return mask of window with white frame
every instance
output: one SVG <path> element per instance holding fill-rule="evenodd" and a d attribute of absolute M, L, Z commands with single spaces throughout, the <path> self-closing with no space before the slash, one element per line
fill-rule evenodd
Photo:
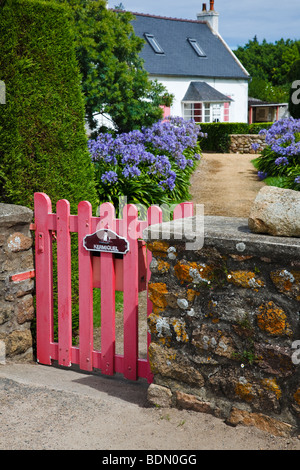
<path fill-rule="evenodd" d="M 183 115 L 184 119 L 189 120 L 193 119 L 196 122 L 204 122 L 208 123 L 215 122 L 223 122 L 228 120 L 229 114 L 228 107 L 229 109 L 228 103 L 213 103 L 205 102 L 207 103 L 197 102 L 183 102 Z"/>
<path fill-rule="evenodd" d="M 196 103 L 190 102 L 192 103 L 184 103 L 183 106 L 183 110 L 184 118 L 185 120 L 189 120 L 193 119 L 196 122 L 203 122 L 202 119 L 202 103 Z"/>

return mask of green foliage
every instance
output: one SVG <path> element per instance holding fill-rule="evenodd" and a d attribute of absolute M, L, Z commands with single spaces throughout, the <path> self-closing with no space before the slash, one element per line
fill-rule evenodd
<path fill-rule="evenodd" d="M 69 6 L 76 37 L 76 52 L 82 76 L 82 84 L 85 97 L 86 116 L 92 130 L 96 128 L 95 114 L 109 115 L 113 123 L 119 132 L 126 132 L 143 126 L 148 126 L 162 118 L 162 111 L 159 105 L 172 98 L 164 87 L 159 87 L 149 79 L 139 54 L 144 44 L 144 40 L 135 35 L 132 23 L 134 17 L 131 13 L 124 11 L 120 7 L 115 11 L 106 8 L 106 0 L 55 0 Z"/>
<path fill-rule="evenodd" d="M 140 204 L 149 207 L 150 205 L 161 204 L 167 204 L 169 200 L 164 191 L 151 176 L 144 172 L 137 178 L 133 178 L 129 180 L 122 176 L 118 178 L 118 183 L 107 185 L 101 183 L 101 179 L 104 169 L 100 162 L 95 162 L 95 174 L 97 182 L 97 187 L 99 198 L 101 202 L 111 202 L 117 210 L 119 203 L 121 197 L 125 195 L 129 204 Z"/>
<path fill-rule="evenodd" d="M 93 324 L 95 328 L 100 327 L 101 325 L 101 289 L 97 288 L 93 288 L 93 310 L 94 314 L 93 319 Z M 115 309 L 116 313 L 122 312 L 123 310 L 123 292 L 121 291 L 115 291 Z"/>
<path fill-rule="evenodd" d="M 269 130 L 265 132 L 267 146 L 261 153 L 259 157 L 253 160 L 253 165 L 258 171 L 259 178 L 264 180 L 265 184 L 300 191 L 300 120 L 289 118 L 275 122 Z"/>
<path fill-rule="evenodd" d="M 258 134 L 261 129 L 265 129 L 270 127 L 272 123 L 249 124 L 245 123 L 201 123 L 201 128 L 202 132 L 207 134 L 207 138 L 200 139 L 202 151 L 211 151 L 223 153 L 227 153 L 229 151 L 230 143 L 230 134 Z"/>
<path fill-rule="evenodd" d="M 299 80 L 300 78 L 300 59 L 299 57 L 292 65 L 288 73 L 288 79 L 290 83 L 291 83 L 296 80 Z"/>
<path fill-rule="evenodd" d="M 300 40 L 281 39 L 273 43 L 269 43 L 264 39 L 260 44 L 255 36 L 254 39 L 249 41 L 245 46 L 237 48 L 234 52 L 243 65 L 247 70 L 252 78 L 249 88 L 249 96 L 266 101 L 287 102 L 288 98 L 290 83 L 289 72 L 295 62 L 300 59 Z"/>
<path fill-rule="evenodd" d="M 46 192 L 54 204 L 60 199 L 65 198 L 69 200 L 73 210 L 77 210 L 77 203 L 83 199 L 89 199 L 92 203 L 96 202 L 93 169 L 87 148 L 87 141 L 84 126 L 84 108 L 79 73 L 74 50 L 72 32 L 68 25 L 68 19 L 64 8 L 55 4 L 30 0 L 8 0 L 1 9 L 0 22 L 1 51 L 0 60 L 0 79 L 6 83 L 6 105 L 1 105 L 0 130 L 0 166 L 1 188 L 0 201 L 10 203 L 20 204 L 33 208 L 33 192 Z"/>
<path fill-rule="evenodd" d="M 289 89 L 289 84 L 275 86 L 269 81 L 254 77 L 249 85 L 249 96 L 260 99 L 260 100 L 270 102 L 276 102 L 278 103 L 287 102 L 288 91 Z"/>

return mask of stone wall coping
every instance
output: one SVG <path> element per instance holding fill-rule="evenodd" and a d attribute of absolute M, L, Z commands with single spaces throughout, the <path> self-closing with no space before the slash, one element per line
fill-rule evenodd
<path fill-rule="evenodd" d="M 273 236 L 262 234 L 252 233 L 248 226 L 248 219 L 244 218 L 240 218 L 216 216 L 204 216 L 204 246 L 213 246 L 217 248 L 225 248 L 243 255 L 248 254 L 260 256 L 266 256 L 273 253 L 276 246 L 276 258 L 286 257 L 299 259 L 300 249 L 300 238 L 284 237 Z M 201 223 L 203 218 L 196 216 L 153 225 L 144 230 L 143 235 L 145 241 L 162 240 L 169 240 L 176 243 L 183 242 L 194 242 L 201 231 Z"/>
<path fill-rule="evenodd" d="M 263 134 L 230 134 L 230 137 L 243 137 L 260 138 L 265 139 L 265 135 Z"/>
<path fill-rule="evenodd" d="M 16 224 L 26 224 L 31 222 L 33 218 L 33 211 L 30 209 L 24 206 L 0 203 L 0 226 L 4 226 L 8 227 L 12 226 Z"/>

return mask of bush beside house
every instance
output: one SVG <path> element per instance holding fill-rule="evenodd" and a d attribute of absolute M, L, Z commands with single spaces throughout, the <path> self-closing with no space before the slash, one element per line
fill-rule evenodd
<path fill-rule="evenodd" d="M 207 134 L 207 138 L 200 140 L 202 151 L 210 151 L 224 153 L 228 153 L 230 150 L 230 146 L 231 142 L 230 135 L 237 134 L 250 134 L 257 135 L 261 129 L 267 129 L 271 127 L 272 123 L 249 124 L 245 123 L 201 123 L 201 129 L 203 133 Z"/>

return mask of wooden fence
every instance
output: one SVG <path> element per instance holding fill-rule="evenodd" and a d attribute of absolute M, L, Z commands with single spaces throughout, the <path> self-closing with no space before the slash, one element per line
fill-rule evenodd
<path fill-rule="evenodd" d="M 52 213 L 51 199 L 45 193 L 35 193 L 34 200 L 35 260 L 37 328 L 37 362 L 50 365 L 56 360 L 59 365 L 69 367 L 73 364 L 78 364 L 81 370 L 89 371 L 99 368 L 104 375 L 122 373 L 126 379 L 137 380 L 139 376 L 151 382 L 152 378 L 148 359 L 138 358 L 138 291 L 146 290 L 151 276 L 149 267 L 152 257 L 142 239 L 143 230 L 148 226 L 162 222 L 162 210 L 157 206 L 152 206 L 147 210 L 147 221 L 139 221 L 137 206 L 129 204 L 123 208 L 123 219 L 116 218 L 113 204 L 105 203 L 100 206 L 100 217 L 92 217 L 92 207 L 88 201 L 79 202 L 77 215 L 70 215 L 70 203 L 66 200 L 58 200 L 56 207 L 56 213 Z M 129 250 L 125 255 L 117 256 L 112 252 L 102 252 L 96 256 L 88 250 L 84 242 L 87 236 L 109 230 L 129 241 Z M 79 326 L 79 346 L 72 345 L 72 307 L 71 284 L 71 233 L 78 233 Z M 115 290 L 123 290 L 124 354 L 116 354 L 115 346 Z M 95 350 L 93 344 L 93 291 L 95 287 L 101 288 L 101 350 Z M 54 341 L 53 324 L 53 305 L 54 301 L 53 286 L 53 239 L 56 239 L 57 265 L 57 300 L 58 322 L 58 342 Z M 193 216 L 193 203 L 182 203 L 174 209 L 174 219 Z M 147 315 L 151 313 L 152 305 L 147 297 Z M 148 345 L 151 338 L 148 333 Z"/>

